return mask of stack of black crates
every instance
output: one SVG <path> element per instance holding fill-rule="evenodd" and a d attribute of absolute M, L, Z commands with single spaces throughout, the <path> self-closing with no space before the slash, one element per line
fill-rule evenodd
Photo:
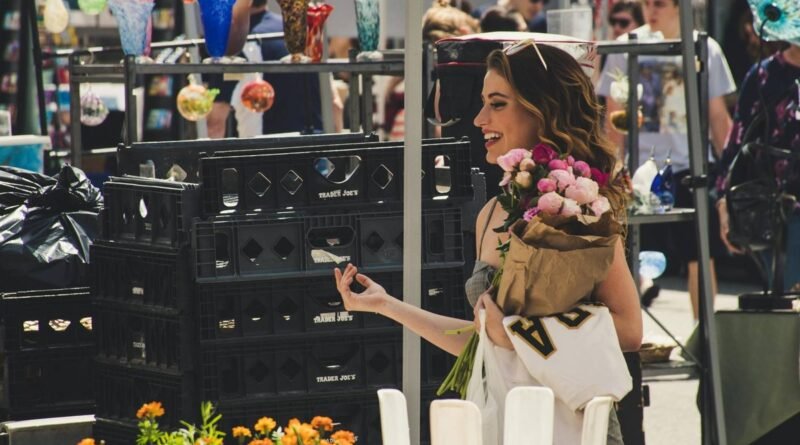
<path fill-rule="evenodd" d="M 129 177 L 115 178 L 105 184 L 104 239 L 91 250 L 94 270 L 93 297 L 97 338 L 97 424 L 94 437 L 114 444 L 135 433 L 135 412 L 142 403 L 161 400 L 167 413 L 161 424 L 176 426 L 178 419 L 197 421 L 200 401 L 213 401 L 223 415 L 222 426 L 227 433 L 235 425 L 251 426 L 262 416 L 274 417 L 282 426 L 293 416 L 307 421 L 317 414 L 330 417 L 357 435 L 359 443 L 381 443 L 376 389 L 402 386 L 402 327 L 380 316 L 346 311 L 336 290 L 331 269 L 352 261 L 396 298 L 402 298 L 403 220 L 403 145 L 357 135 L 346 138 L 300 138 L 262 148 L 246 146 L 209 150 L 195 163 L 174 164 L 168 153 L 180 153 L 182 143 L 174 143 L 152 160 L 136 155 L 148 152 L 147 144 L 119 149 L 123 173 L 146 169 L 161 177 L 183 171 L 199 179 L 199 184 Z M 469 318 L 463 285 L 471 243 L 476 199 L 467 141 L 440 139 L 423 141 L 422 307 L 442 314 Z M 446 354 L 423 342 L 423 397 L 429 400 L 453 361 Z"/>
<path fill-rule="evenodd" d="M 0 417 L 4 420 L 21 420 L 87 414 L 92 414 L 94 407 L 91 386 L 92 373 L 91 358 L 94 352 L 92 322 L 89 300 L 89 288 L 78 288 L 12 292 L 0 294 L 0 312 L 2 319 L 0 326 L 0 339 L 2 363 L 0 378 Z"/>

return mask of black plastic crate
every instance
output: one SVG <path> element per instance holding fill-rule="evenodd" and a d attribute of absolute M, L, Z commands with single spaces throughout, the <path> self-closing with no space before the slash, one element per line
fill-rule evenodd
<path fill-rule="evenodd" d="M 312 145 L 325 145 L 364 142 L 377 141 L 377 135 L 373 134 L 365 135 L 361 133 L 347 133 L 345 134 L 330 134 L 287 136 L 269 136 L 249 138 L 233 138 L 210 140 L 196 140 L 161 142 L 136 142 L 127 147 L 121 143 L 117 150 L 117 164 L 119 174 L 174 180 L 184 182 L 199 183 L 199 160 L 202 155 L 210 155 L 217 152 L 229 155 L 242 151 L 257 149 L 266 149 L 277 150 Z"/>
<path fill-rule="evenodd" d="M 336 262 L 352 262 L 361 266 L 365 272 L 402 270 L 403 212 L 372 212 L 341 215 L 304 216 L 298 213 L 276 214 L 264 217 L 219 217 L 206 221 L 196 221 L 194 241 L 196 274 L 198 282 L 245 280 L 329 274 Z M 463 240 L 461 211 L 457 208 L 425 209 L 422 216 L 423 240 L 422 264 L 426 267 L 443 267 L 463 265 Z"/>
<path fill-rule="evenodd" d="M 99 417 L 96 416 L 93 428 L 93 434 L 92 436 L 98 444 L 101 440 L 105 442 L 105 445 L 130 445 L 135 444 L 139 431 L 136 423 L 131 421 L 127 422 Z"/>
<path fill-rule="evenodd" d="M 106 303 L 96 303 L 93 308 L 94 312 L 96 347 L 98 356 L 117 361 L 162 369 L 172 369 L 176 371 L 190 371 L 194 369 L 197 352 L 195 317 L 191 315 L 173 315 L 152 311 L 146 312 L 132 311 L 124 307 Z"/>
<path fill-rule="evenodd" d="M 92 300 L 115 302 L 128 305 L 132 308 L 154 309 L 161 313 L 166 309 L 172 310 L 175 315 L 192 309 L 193 293 L 193 280 L 189 246 L 184 246 L 180 249 L 172 249 L 156 250 L 142 246 L 95 241 L 90 252 L 91 259 L 90 268 Z"/>
<path fill-rule="evenodd" d="M 3 361 L 3 371 L 2 388 L 0 392 L 0 410 L 9 418 L 20 418 L 38 414 L 57 412 L 79 414 L 90 412 L 93 402 L 91 387 L 93 372 L 90 361 L 95 348 L 89 346 L 67 347 L 32 351 L 5 353 Z"/>
<path fill-rule="evenodd" d="M 372 331 L 368 334 L 342 334 L 323 338 L 308 337 L 304 340 L 291 340 L 285 337 L 270 339 L 253 339 L 229 341 L 204 342 L 201 346 L 202 397 L 206 400 L 221 400 L 238 399 L 260 395 L 297 394 L 314 394 L 332 391 L 364 389 L 398 385 L 400 381 L 401 342 L 399 328 L 388 328 L 383 334 Z"/>
<path fill-rule="evenodd" d="M 178 427 L 180 420 L 195 421 L 199 414 L 199 401 L 196 397 L 196 382 L 194 374 L 169 371 L 155 371 L 108 361 L 98 357 L 94 363 L 94 392 L 96 399 L 96 417 L 125 422 L 136 422 L 136 412 L 143 404 L 155 401 L 161 402 L 166 414 L 158 419 L 161 426 Z M 86 361 L 92 365 L 91 360 Z"/>
<path fill-rule="evenodd" d="M 341 330 L 391 326 L 392 321 L 380 315 L 346 311 L 335 287 L 332 277 L 314 277 L 303 280 L 291 279 L 251 281 L 236 283 L 206 283 L 198 285 L 200 316 L 199 320 L 201 340 L 265 336 L 276 334 L 288 334 L 308 332 L 337 332 Z M 375 280 L 397 279 L 398 273 L 375 276 Z"/>
<path fill-rule="evenodd" d="M 0 314 L 2 314 L 2 325 L 0 329 L 0 342 L 5 352 L 40 350 L 56 347 L 75 346 L 91 346 L 94 340 L 89 288 L 78 288 L 26 291 L 0 294 Z"/>
<path fill-rule="evenodd" d="M 102 226 L 102 239 L 130 243 L 142 244 L 151 246 L 177 248 L 189 242 L 189 232 L 192 218 L 199 216 L 199 184 L 179 183 L 171 181 L 125 176 L 127 177 L 112 177 L 103 184 L 104 208 L 101 214 Z"/>
<path fill-rule="evenodd" d="M 322 207 L 339 208 L 344 204 L 351 206 L 361 204 L 385 205 L 402 203 L 403 181 L 403 143 L 353 144 L 349 148 L 330 147 L 310 147 L 305 151 L 298 149 L 288 153 L 266 153 L 230 156 L 205 157 L 200 160 L 203 189 L 203 216 L 240 212 L 267 212 L 291 208 Z M 424 140 L 422 148 L 422 196 L 426 201 L 451 203 L 472 199 L 473 195 L 468 141 L 448 140 Z"/>

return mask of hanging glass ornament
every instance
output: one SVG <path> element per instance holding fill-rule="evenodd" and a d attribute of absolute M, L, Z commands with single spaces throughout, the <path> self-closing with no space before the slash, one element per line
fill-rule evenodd
<path fill-rule="evenodd" d="M 322 58 L 323 46 L 323 30 L 324 24 L 334 8 L 330 5 L 325 3 L 313 3 L 308 7 L 307 16 L 307 33 L 305 53 L 310 58 L 312 62 L 320 62 Z"/>
<path fill-rule="evenodd" d="M 219 63 L 226 54 L 232 19 L 232 9 L 236 0 L 198 0 L 205 36 L 205 42 L 208 53 L 211 57 L 210 62 L 215 63 Z"/>
<path fill-rule="evenodd" d="M 654 181 L 651 189 L 658 197 L 661 203 L 661 210 L 666 211 L 672 210 L 675 200 L 673 192 L 674 174 L 670 155 L 668 154 L 665 164 Z"/>
<path fill-rule="evenodd" d="M 284 38 L 289 55 L 281 59 L 281 62 L 288 63 L 305 63 L 311 60 L 304 53 L 306 44 L 307 26 L 307 13 L 309 0 L 277 0 L 282 12 L 283 18 Z"/>
<path fill-rule="evenodd" d="M 125 54 L 137 56 L 137 62 L 151 61 L 146 56 L 149 52 L 150 35 L 152 31 L 151 15 L 154 5 L 154 1 L 130 0 L 108 0 L 108 6 L 117 21 L 118 25 L 122 48 Z"/>
<path fill-rule="evenodd" d="M 47 0 L 44 9 L 44 26 L 50 33 L 58 34 L 62 32 L 67 28 L 69 21 L 69 14 L 67 9 L 64 4 L 63 0 Z"/>
<path fill-rule="evenodd" d="M 355 0 L 356 18 L 357 30 L 360 52 L 357 56 L 357 60 L 382 60 L 382 54 L 377 51 L 379 41 L 380 21 L 380 17 L 378 0 Z"/>
<path fill-rule="evenodd" d="M 106 119 L 109 113 L 109 110 L 100 97 L 95 94 L 89 87 L 86 92 L 80 96 L 80 120 L 82 124 L 92 127 L 102 124 Z"/>
<path fill-rule="evenodd" d="M 85 14 L 92 15 L 98 15 L 106 6 L 108 0 L 78 0 L 78 6 Z"/>
<path fill-rule="evenodd" d="M 194 122 L 204 118 L 211 112 L 215 98 L 219 93 L 219 89 L 213 89 L 209 90 L 205 86 L 194 83 L 190 78 L 190 83 L 179 91 L 177 98 L 177 108 L 182 117 L 190 121 Z"/>
<path fill-rule="evenodd" d="M 262 113 L 270 109 L 273 105 L 275 97 L 274 89 L 270 83 L 259 78 L 248 83 L 243 87 L 241 95 L 241 100 L 244 107 L 251 111 L 258 113 Z"/>
<path fill-rule="evenodd" d="M 654 147 L 648 160 L 638 167 L 634 173 L 631 181 L 633 189 L 632 211 L 636 214 L 651 214 L 657 212 L 660 206 L 660 201 L 656 195 L 651 191 L 652 185 L 659 173 L 657 165 L 653 156 Z"/>

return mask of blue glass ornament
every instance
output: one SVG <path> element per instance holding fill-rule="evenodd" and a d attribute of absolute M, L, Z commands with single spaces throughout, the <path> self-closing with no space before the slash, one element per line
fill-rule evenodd
<path fill-rule="evenodd" d="M 764 35 L 762 36 L 765 40 L 778 41 L 785 41 L 800 45 L 800 2 L 797 0 L 748 0 L 754 19 L 754 29 L 758 32 L 764 24 Z"/>
<path fill-rule="evenodd" d="M 226 53 L 232 18 L 232 9 L 236 0 L 198 0 L 205 36 L 205 41 L 207 50 L 213 61 L 217 61 L 223 57 Z"/>
<path fill-rule="evenodd" d="M 641 251 L 639 254 L 639 275 L 644 278 L 653 280 L 661 276 L 666 269 L 667 264 L 667 260 L 664 254 L 658 251 Z"/>
<path fill-rule="evenodd" d="M 358 57 L 359 60 L 376 60 L 380 59 L 380 55 L 377 51 L 379 39 L 380 21 L 379 7 L 378 0 L 355 0 L 357 31 L 360 50 L 361 52 Z"/>
<path fill-rule="evenodd" d="M 149 34 L 150 28 L 148 25 L 154 5 L 153 1 L 145 2 L 138 0 L 109 0 L 108 5 L 118 24 L 120 37 L 123 51 L 126 55 L 143 56 L 148 52 Z"/>

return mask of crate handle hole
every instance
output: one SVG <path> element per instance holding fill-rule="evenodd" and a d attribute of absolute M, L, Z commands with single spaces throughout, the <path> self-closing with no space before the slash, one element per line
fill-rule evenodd
<path fill-rule="evenodd" d="M 236 208 L 239 204 L 239 195 L 238 191 L 239 177 L 239 172 L 234 168 L 226 168 L 221 173 L 221 182 L 222 202 L 224 207 L 231 208 Z"/>
<path fill-rule="evenodd" d="M 63 319 L 53 319 L 49 320 L 48 324 L 51 329 L 56 332 L 61 332 L 66 331 L 71 324 L 71 321 Z"/>
<path fill-rule="evenodd" d="M 224 269 L 229 265 L 230 261 L 230 257 L 229 238 L 227 234 L 222 232 L 217 232 L 215 235 L 215 264 L 217 269 Z"/>
<path fill-rule="evenodd" d="M 378 252 L 385 243 L 384 239 L 377 232 L 373 231 L 366 239 L 364 244 L 368 248 L 373 252 Z"/>
<path fill-rule="evenodd" d="M 29 320 L 27 321 L 23 321 L 23 332 L 38 332 L 39 330 L 39 321 L 37 320 Z"/>
<path fill-rule="evenodd" d="M 187 178 L 188 174 L 181 166 L 177 164 L 173 164 L 167 172 L 165 179 L 179 182 L 183 182 Z"/>
<path fill-rule="evenodd" d="M 254 322 L 258 322 L 262 320 L 266 314 L 266 309 L 264 305 L 257 301 L 252 301 L 245 310 L 245 314 L 249 320 Z"/>
<path fill-rule="evenodd" d="M 84 317 L 79 320 L 80 325 L 88 331 L 92 331 L 93 330 L 92 317 Z"/>
<path fill-rule="evenodd" d="M 377 352 L 368 362 L 371 368 L 379 372 L 383 372 L 390 366 L 391 362 L 389 358 L 381 352 Z"/>
<path fill-rule="evenodd" d="M 294 244 L 287 238 L 282 236 L 278 241 L 273 247 L 273 252 L 282 260 L 287 260 L 295 249 Z"/>
<path fill-rule="evenodd" d="M 307 237 L 309 242 L 312 247 L 319 248 L 342 247 L 341 246 L 349 245 L 353 240 L 355 236 L 355 231 L 350 227 L 344 226 L 342 227 L 330 227 L 314 229 L 310 230 Z"/>
<path fill-rule="evenodd" d="M 318 174 L 330 182 L 336 184 L 343 184 L 349 181 L 358 170 L 362 159 L 358 156 L 329 157 L 325 157 L 314 159 L 314 169 Z"/>
<path fill-rule="evenodd" d="M 372 181 L 380 188 L 384 190 L 389 186 L 393 179 L 394 173 L 387 167 L 383 164 L 380 164 L 373 172 L 371 176 Z"/>
<path fill-rule="evenodd" d="M 290 299 L 286 298 L 277 307 L 278 312 L 282 318 L 286 321 L 290 321 L 293 315 L 297 313 L 299 309 L 297 305 Z"/>
<path fill-rule="evenodd" d="M 226 318 L 224 319 L 220 319 L 218 323 L 218 326 L 219 330 L 223 331 L 230 330 L 234 330 L 236 327 L 236 320 L 233 318 Z"/>
<path fill-rule="evenodd" d="M 248 371 L 248 375 L 253 379 L 258 382 L 260 382 L 267 378 L 270 374 L 269 369 L 263 362 L 259 361 L 253 364 Z"/>
<path fill-rule="evenodd" d="M 288 359 L 280 368 L 281 372 L 286 376 L 290 378 L 295 378 L 302 370 L 302 366 L 292 359 Z"/>
<path fill-rule="evenodd" d="M 147 218 L 149 213 L 148 206 L 148 202 L 149 200 L 147 196 L 142 196 L 139 201 L 138 212 L 142 219 L 146 219 Z"/>
<path fill-rule="evenodd" d="M 434 159 L 434 175 L 436 192 L 440 194 L 447 194 L 451 191 L 452 183 L 451 171 L 450 167 L 451 163 L 449 156 L 441 155 L 437 155 Z"/>
<path fill-rule="evenodd" d="M 255 263 L 260 255 L 263 251 L 263 248 L 255 239 L 251 238 L 245 245 L 242 249 L 242 251 L 249 260 L 250 262 Z"/>

